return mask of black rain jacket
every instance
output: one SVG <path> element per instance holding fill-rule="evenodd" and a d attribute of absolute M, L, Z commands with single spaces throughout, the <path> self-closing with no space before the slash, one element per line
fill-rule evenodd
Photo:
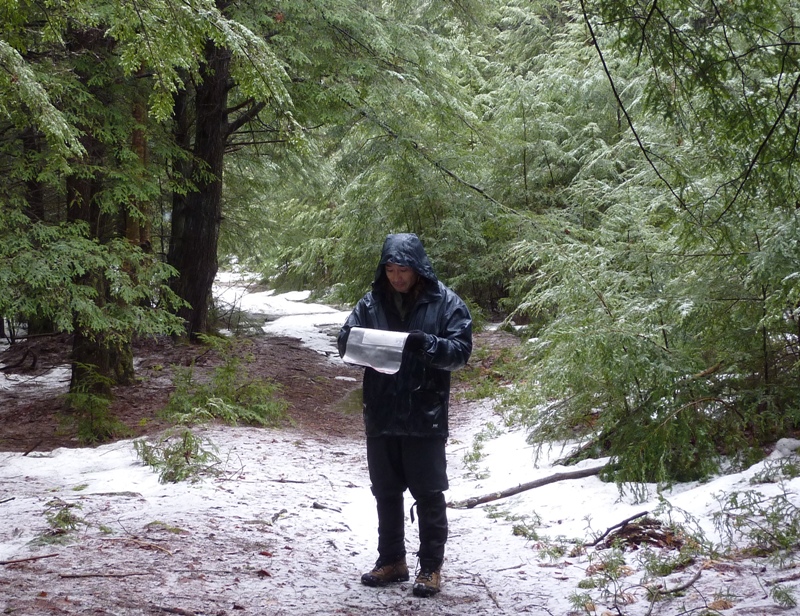
<path fill-rule="evenodd" d="M 472 349 L 472 320 L 468 308 L 456 293 L 437 280 L 421 241 L 414 233 L 387 235 L 371 289 L 357 304 L 339 333 L 338 348 L 341 356 L 345 355 L 347 337 L 352 326 L 397 331 L 421 330 L 427 336 L 421 352 L 405 352 L 399 371 L 395 374 L 384 374 L 365 367 L 363 382 L 363 412 L 367 436 L 400 436 L 447 437 L 450 384 L 450 372 L 463 367 L 469 359 Z M 408 294 L 409 308 L 404 319 L 395 305 L 393 291 L 385 273 L 385 264 L 390 263 L 413 268 L 420 276 L 417 286 Z"/>

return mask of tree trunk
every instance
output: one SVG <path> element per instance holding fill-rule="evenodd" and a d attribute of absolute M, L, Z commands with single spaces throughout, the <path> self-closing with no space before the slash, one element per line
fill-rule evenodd
<path fill-rule="evenodd" d="M 212 286 L 218 267 L 217 252 L 221 214 L 224 151 L 228 135 L 227 93 L 230 70 L 230 53 L 208 41 L 206 48 L 202 80 L 195 91 L 195 109 L 196 121 L 192 154 L 191 176 L 185 179 L 197 188 L 174 203 L 171 239 L 168 261 L 178 272 L 178 277 L 173 281 L 172 289 L 190 305 L 178 314 L 185 320 L 187 333 L 190 337 L 208 331 Z M 179 100 L 176 106 L 176 129 L 181 130 L 186 110 L 180 107 L 184 102 Z"/>
<path fill-rule="evenodd" d="M 133 203 L 129 210 L 124 211 L 125 236 L 133 244 L 138 246 L 147 252 L 151 252 L 151 227 L 152 207 L 148 201 Z M 137 124 L 133 131 L 132 138 L 132 148 L 144 170 L 148 166 L 148 153 L 146 133 L 144 129 L 147 119 L 146 103 L 142 100 L 137 100 L 133 107 L 133 117 Z"/>

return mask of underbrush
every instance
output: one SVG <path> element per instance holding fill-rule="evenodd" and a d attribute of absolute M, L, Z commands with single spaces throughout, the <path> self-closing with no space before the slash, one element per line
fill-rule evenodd
<path fill-rule="evenodd" d="M 486 338 L 477 338 L 468 365 L 453 374 L 455 395 L 459 400 L 498 399 L 511 387 L 518 383 L 524 371 L 525 364 L 522 342 L 514 336 L 510 344 L 504 340 L 499 342 L 490 336 Z"/>
<path fill-rule="evenodd" d="M 66 431 L 74 430 L 79 442 L 84 445 L 94 445 L 115 439 L 124 438 L 130 435 L 130 429 L 111 413 L 111 396 L 95 393 L 111 385 L 110 379 L 99 374 L 95 366 L 80 364 L 85 376 L 82 386 L 77 390 L 63 395 L 69 411 L 61 415 L 60 420 L 61 428 Z"/>
<path fill-rule="evenodd" d="M 588 539 L 549 538 L 538 530 L 542 522 L 538 515 L 522 516 L 501 513 L 496 505 L 487 509 L 488 516 L 512 522 L 513 533 L 530 541 L 542 559 L 571 565 L 577 558 L 584 558 L 586 575 L 569 596 L 573 616 L 628 615 L 642 613 L 642 601 L 646 606 L 646 616 L 656 613 L 713 615 L 720 616 L 723 611 L 735 607 L 740 598 L 736 587 L 722 586 L 710 594 L 707 582 L 701 587 L 699 583 L 704 572 L 734 570 L 749 566 L 742 561 L 751 560 L 757 582 L 778 608 L 790 609 L 799 606 L 796 591 L 784 582 L 798 579 L 796 572 L 770 580 L 767 572 L 770 568 L 794 570 L 800 563 L 800 509 L 797 495 L 786 484 L 798 474 L 800 456 L 795 454 L 766 464 L 751 480 L 752 489 L 717 494 L 718 509 L 712 516 L 717 539 L 713 540 L 698 519 L 661 497 L 653 512 L 645 512 L 603 532 L 593 530 L 587 521 Z"/>
<path fill-rule="evenodd" d="M 209 379 L 204 380 L 198 377 L 194 365 L 188 367 L 176 366 L 173 381 L 175 389 L 162 413 L 164 418 L 175 423 L 196 423 L 216 419 L 232 425 L 240 424 L 266 426 L 276 425 L 286 418 L 287 402 L 279 396 L 280 388 L 278 384 L 267 379 L 252 377 L 247 367 L 253 360 L 246 347 L 250 342 L 246 339 L 232 339 L 209 336 L 200 336 L 203 344 L 224 359 L 223 364 L 215 368 Z"/>
<path fill-rule="evenodd" d="M 138 458 L 158 472 L 161 483 L 171 483 L 186 480 L 196 480 L 204 475 L 218 473 L 221 462 L 214 444 L 199 433 L 197 429 L 216 421 L 231 425 L 275 426 L 285 420 L 288 403 L 279 395 L 280 389 L 278 384 L 266 379 L 252 377 L 247 368 L 253 357 L 246 350 L 247 340 L 202 336 L 201 341 L 225 360 L 223 364 L 215 368 L 210 377 L 204 380 L 198 378 L 194 365 L 185 368 L 176 366 L 173 381 L 175 389 L 161 415 L 174 425 L 158 437 L 133 441 Z"/>

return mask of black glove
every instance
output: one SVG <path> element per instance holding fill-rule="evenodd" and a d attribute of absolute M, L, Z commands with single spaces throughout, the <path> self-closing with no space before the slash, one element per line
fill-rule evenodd
<path fill-rule="evenodd" d="M 403 349 L 411 352 L 415 352 L 423 350 L 428 346 L 428 342 L 427 335 L 423 332 L 419 330 L 411 330 L 408 335 Z"/>

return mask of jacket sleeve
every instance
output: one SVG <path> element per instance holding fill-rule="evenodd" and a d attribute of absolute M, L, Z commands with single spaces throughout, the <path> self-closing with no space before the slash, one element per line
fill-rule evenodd
<path fill-rule="evenodd" d="M 429 335 L 430 340 L 425 353 L 427 361 L 432 367 L 450 371 L 457 370 L 466 364 L 472 352 L 472 320 L 468 309 L 462 300 L 454 293 L 450 291 L 447 296 L 445 308 L 442 317 L 439 331 L 439 335 Z"/>
<path fill-rule="evenodd" d="M 337 345 L 340 357 L 344 357 L 346 350 L 347 340 L 352 327 L 362 327 L 366 326 L 367 314 L 367 303 L 365 297 L 358 302 L 340 330 L 337 339 Z"/>

